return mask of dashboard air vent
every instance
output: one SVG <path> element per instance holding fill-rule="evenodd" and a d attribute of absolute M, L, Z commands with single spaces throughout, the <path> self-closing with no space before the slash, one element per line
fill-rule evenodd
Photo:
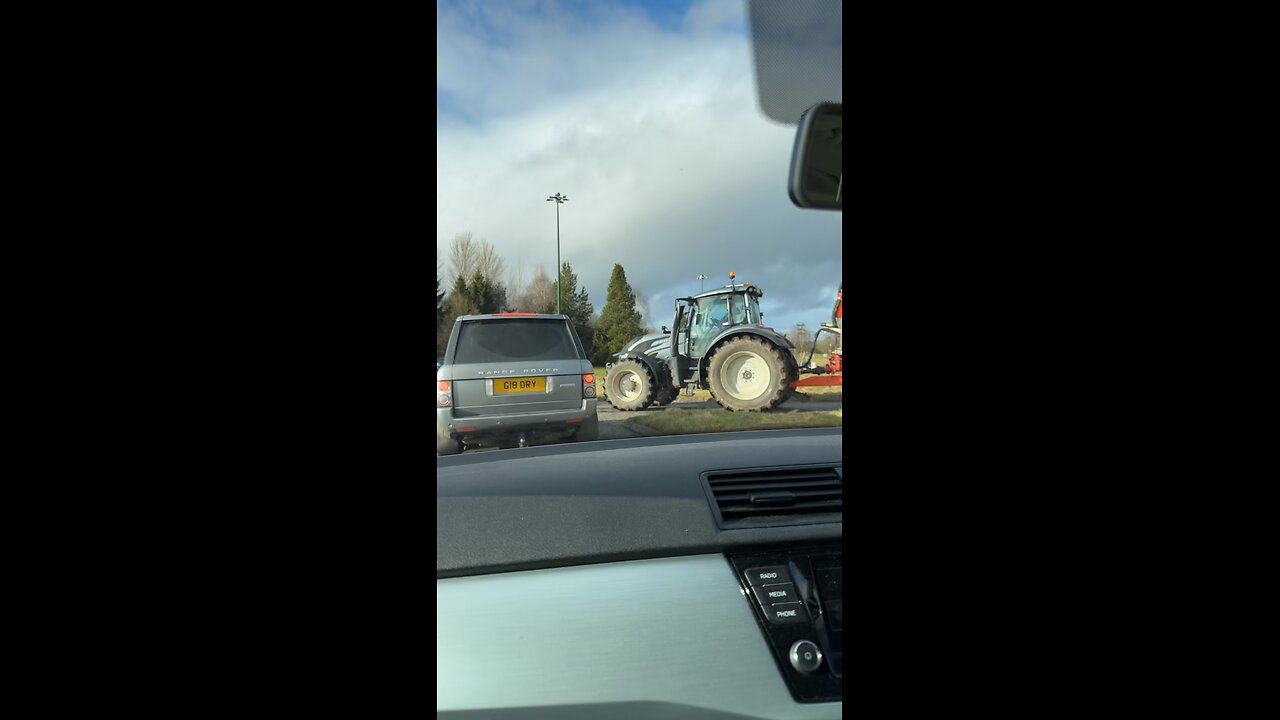
<path fill-rule="evenodd" d="M 703 474 L 703 483 L 713 506 L 718 524 L 723 529 L 732 529 L 811 524 L 842 521 L 842 466 L 811 466 L 711 471 Z"/>

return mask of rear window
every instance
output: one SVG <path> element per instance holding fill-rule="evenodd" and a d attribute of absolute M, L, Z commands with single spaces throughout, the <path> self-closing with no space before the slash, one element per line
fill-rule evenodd
<path fill-rule="evenodd" d="M 464 321 L 460 328 L 453 362 L 459 364 L 517 361 L 559 361 L 580 358 L 566 322 L 557 320 L 515 319 Z"/>

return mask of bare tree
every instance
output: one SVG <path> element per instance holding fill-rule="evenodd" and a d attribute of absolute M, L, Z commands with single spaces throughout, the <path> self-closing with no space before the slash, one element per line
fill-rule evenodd
<path fill-rule="evenodd" d="M 471 278 L 478 266 L 479 254 L 479 249 L 470 231 L 466 231 L 456 234 L 450 246 L 450 257 L 454 281 L 458 278 Z"/>
<path fill-rule="evenodd" d="M 834 349 L 836 342 L 835 336 L 828 333 L 823 333 L 820 338 L 815 341 L 815 353 L 822 354 L 828 354 Z"/>
<path fill-rule="evenodd" d="M 450 247 L 450 256 L 454 281 L 460 277 L 470 280 L 478 272 L 496 285 L 500 284 L 504 271 L 504 262 L 500 254 L 492 244 L 486 240 L 476 240 L 471 231 L 464 231 L 455 235 Z"/>
<path fill-rule="evenodd" d="M 519 258 L 517 263 L 517 267 L 514 271 L 508 275 L 506 286 L 508 304 L 513 305 L 517 304 L 524 291 L 524 277 L 523 258 Z"/>
<path fill-rule="evenodd" d="M 504 263 L 499 253 L 493 245 L 486 240 L 480 240 L 478 244 L 478 250 L 476 268 L 483 275 L 497 284 L 504 273 Z"/>
<path fill-rule="evenodd" d="M 790 332 L 786 334 L 796 348 L 793 352 L 799 360 L 804 360 L 809 354 L 813 346 L 813 337 L 803 322 L 797 322 Z"/>
<path fill-rule="evenodd" d="M 544 265 L 539 265 L 531 281 L 516 297 L 516 310 L 523 312 L 546 312 L 553 311 L 555 302 L 555 286 L 553 281 L 546 271 Z"/>

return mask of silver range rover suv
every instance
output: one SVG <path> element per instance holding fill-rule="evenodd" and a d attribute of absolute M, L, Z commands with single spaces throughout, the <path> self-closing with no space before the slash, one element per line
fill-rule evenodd
<path fill-rule="evenodd" d="M 599 434 L 594 369 L 577 334 L 567 316 L 529 313 L 505 313 L 459 316 L 452 327 L 442 365 L 437 370 L 437 454 L 457 454 L 468 445 L 492 441 L 500 447 L 523 446 L 532 441 L 559 440 L 596 440 Z"/>

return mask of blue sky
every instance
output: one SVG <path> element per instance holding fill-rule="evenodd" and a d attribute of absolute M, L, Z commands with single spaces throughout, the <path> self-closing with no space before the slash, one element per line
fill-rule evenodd
<path fill-rule="evenodd" d="M 556 250 L 555 207 L 544 199 L 558 191 L 572 198 L 561 209 L 561 253 L 586 287 L 597 312 L 603 308 L 613 263 L 623 264 L 632 285 L 648 300 L 650 325 L 668 324 L 673 298 L 699 290 L 695 275 L 706 273 L 708 287 L 726 280 L 730 269 L 763 288 L 766 322 L 782 330 L 800 320 L 812 328 L 828 319 L 841 273 L 841 213 L 796 209 L 786 195 L 786 179 L 795 128 L 765 119 L 757 103 L 743 3 L 739 0 L 682 0 L 678 2 L 557 2 L 491 1 L 437 3 L 437 255 L 447 281 L 449 241 L 463 230 L 492 243 L 506 260 L 509 285 L 521 266 L 526 283 L 539 264 L 553 275 Z"/>

